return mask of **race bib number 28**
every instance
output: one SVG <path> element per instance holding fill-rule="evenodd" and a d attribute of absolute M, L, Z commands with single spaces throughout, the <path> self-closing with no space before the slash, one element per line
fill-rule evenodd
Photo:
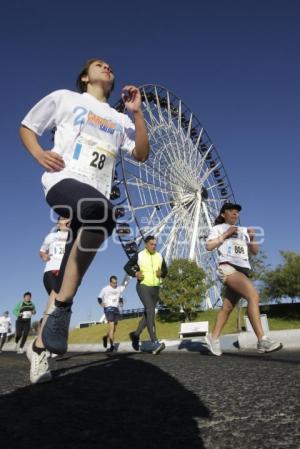
<path fill-rule="evenodd" d="M 115 162 L 116 152 L 107 142 L 101 141 L 96 141 L 87 136 L 81 134 L 77 139 L 75 144 L 72 158 L 70 162 L 70 168 L 75 172 L 96 181 L 98 189 L 103 193 L 110 189 L 112 178 L 112 174 Z"/>

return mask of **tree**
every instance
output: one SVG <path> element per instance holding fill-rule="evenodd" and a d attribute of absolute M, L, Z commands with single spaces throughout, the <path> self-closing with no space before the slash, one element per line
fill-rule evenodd
<path fill-rule="evenodd" d="M 283 259 L 283 263 L 273 270 L 269 270 L 264 274 L 263 279 L 264 286 L 263 289 L 263 295 L 270 299 L 274 299 L 279 302 L 283 297 L 291 298 L 293 303 L 295 299 L 300 297 L 300 254 L 289 251 L 281 251 L 280 253 Z"/>
<path fill-rule="evenodd" d="M 177 259 L 172 262 L 168 268 L 168 274 L 162 286 L 160 296 L 164 304 L 173 312 L 183 312 L 184 314 L 185 321 L 190 321 L 193 313 L 199 307 L 200 303 L 204 298 L 208 287 L 206 281 L 205 273 L 196 263 L 196 262 L 185 259 Z"/>
<path fill-rule="evenodd" d="M 259 281 L 263 280 L 264 276 L 268 269 L 269 269 L 270 265 L 266 263 L 267 257 L 266 253 L 262 251 L 259 251 L 257 255 L 250 254 L 249 260 L 251 267 L 251 279 L 254 281 Z"/>

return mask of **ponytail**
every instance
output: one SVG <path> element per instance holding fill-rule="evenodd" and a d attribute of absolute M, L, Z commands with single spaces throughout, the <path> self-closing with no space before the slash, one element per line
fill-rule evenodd
<path fill-rule="evenodd" d="M 217 225 L 225 223 L 225 221 L 224 217 L 220 214 L 216 217 L 214 224 L 215 225 Z"/>

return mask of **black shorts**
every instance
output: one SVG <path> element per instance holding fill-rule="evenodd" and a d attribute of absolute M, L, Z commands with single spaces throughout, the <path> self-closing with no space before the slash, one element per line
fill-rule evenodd
<path fill-rule="evenodd" d="M 104 308 L 104 310 L 105 316 L 108 322 L 112 322 L 116 323 L 119 321 L 120 317 L 120 313 L 118 308 L 116 307 L 111 307 L 113 306 Z"/>
<path fill-rule="evenodd" d="M 53 289 L 56 293 L 57 292 L 59 284 L 59 272 L 54 273 L 51 271 L 46 271 L 48 272 L 44 272 L 43 281 L 45 288 L 49 296 L 51 292 Z"/>
<path fill-rule="evenodd" d="M 87 184 L 71 178 L 67 178 L 59 182 L 52 187 L 47 194 L 46 199 L 51 208 L 61 217 L 71 218 L 71 229 L 75 231 L 82 227 L 90 227 L 97 233 L 97 226 L 101 232 L 104 228 L 110 236 L 115 226 L 113 218 L 113 207 L 109 200 L 97 190 L 93 187 Z"/>
<path fill-rule="evenodd" d="M 47 194 L 46 199 L 51 208 L 61 217 L 70 218 L 70 229 L 63 259 L 61 264 L 56 287 L 58 292 L 61 286 L 67 261 L 78 232 L 81 227 L 96 233 L 103 232 L 107 237 L 111 235 L 115 226 L 113 214 L 113 206 L 108 199 L 97 190 L 88 184 L 69 178 L 59 182 L 52 187 Z"/>

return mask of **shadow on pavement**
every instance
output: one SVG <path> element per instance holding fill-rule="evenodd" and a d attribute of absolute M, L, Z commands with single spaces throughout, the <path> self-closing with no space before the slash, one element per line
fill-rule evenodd
<path fill-rule="evenodd" d="M 179 448 L 200 449 L 205 447 L 202 440 L 200 430 L 197 424 L 197 418 L 210 419 L 210 412 L 197 396 L 183 387 L 178 381 L 162 370 L 151 364 L 125 355 L 116 355 L 101 360 L 84 358 L 80 366 L 80 359 L 73 359 L 73 365 L 54 371 L 55 381 L 45 384 L 31 385 L 3 396 L 0 401 L 1 410 L 5 411 L 0 423 L 1 441 L 7 441 L 3 447 L 8 449 L 41 447 L 43 449 L 77 448 L 160 449 L 175 449 Z"/>
<path fill-rule="evenodd" d="M 186 339 L 181 341 L 178 347 L 179 350 L 186 350 L 190 352 L 197 352 L 203 354 L 210 354 L 207 347 L 206 343 L 198 341 L 194 341 Z"/>

